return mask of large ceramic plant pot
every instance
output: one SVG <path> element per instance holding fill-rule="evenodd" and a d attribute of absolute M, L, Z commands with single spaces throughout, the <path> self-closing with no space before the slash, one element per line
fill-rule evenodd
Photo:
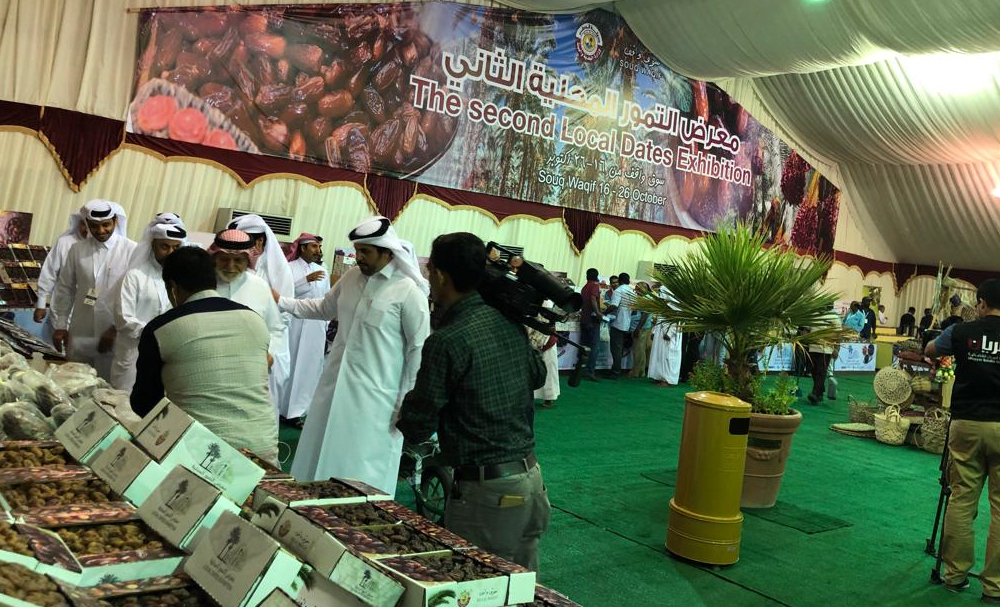
<path fill-rule="evenodd" d="M 741 503 L 742 508 L 768 508 L 773 506 L 777 500 L 790 450 L 793 435 L 799 428 L 802 418 L 801 412 L 792 409 L 790 415 L 776 415 L 752 413 L 750 417 L 750 426 Z"/>

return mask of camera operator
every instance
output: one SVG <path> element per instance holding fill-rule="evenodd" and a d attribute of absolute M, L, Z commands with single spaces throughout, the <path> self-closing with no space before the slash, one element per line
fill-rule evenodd
<path fill-rule="evenodd" d="M 477 290 L 485 276 L 486 247 L 480 239 L 469 232 L 441 235 L 434 241 L 428 266 L 431 295 L 436 305 L 445 308 L 440 328 L 426 339 L 414 389 L 405 397 L 397 426 L 408 444 L 421 443 L 437 430 L 445 462 L 455 470 L 455 481 L 445 509 L 445 527 L 477 545 L 533 570 L 537 570 L 537 544 L 548 525 L 550 506 L 534 450 L 534 433 L 528 413 L 533 407 L 533 391 L 545 384 L 546 372 L 542 358 L 530 344 L 524 327 L 506 318 L 501 312 L 486 303 Z"/>
<path fill-rule="evenodd" d="M 952 417 L 948 446 L 951 457 L 949 476 L 952 491 L 945 520 L 941 555 L 945 568 L 942 578 L 947 589 L 957 592 L 969 586 L 968 573 L 974 562 L 974 533 L 973 522 L 984 483 L 988 478 L 992 519 L 986 549 L 986 562 L 980 577 L 984 603 L 1000 604 L 1000 279 L 989 279 L 982 283 L 977 292 L 977 310 L 980 318 L 972 322 L 953 324 L 925 348 L 925 353 L 931 357 L 955 354 L 956 373 L 951 408 Z"/>

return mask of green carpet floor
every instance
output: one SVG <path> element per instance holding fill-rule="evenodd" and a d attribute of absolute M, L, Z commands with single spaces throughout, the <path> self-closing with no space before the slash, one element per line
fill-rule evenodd
<path fill-rule="evenodd" d="M 556 408 L 536 412 L 536 444 L 553 508 L 550 527 L 541 544 L 540 582 L 563 592 L 586 607 L 657 606 L 787 605 L 797 607 L 840 605 L 979 605 L 980 590 L 977 581 L 960 597 L 927 583 L 933 560 L 923 552 L 933 521 L 939 493 L 937 456 L 909 447 L 891 447 L 869 440 L 834 434 L 828 425 L 847 420 L 847 395 L 871 400 L 871 375 L 840 377 L 840 399 L 814 407 L 802 399 L 803 424 L 795 439 L 779 503 L 774 512 L 746 511 L 740 561 L 736 565 L 717 569 L 690 564 L 670 557 L 663 548 L 669 500 L 673 493 L 672 476 L 676 467 L 685 387 L 663 389 L 641 380 L 586 382 L 575 390 L 565 387 Z M 981 561 L 989 515 L 985 497 L 977 524 L 978 552 Z M 408 487 L 401 482 L 396 495 L 400 502 L 413 504 Z M 281 439 L 293 447 L 299 431 L 283 427 Z"/>

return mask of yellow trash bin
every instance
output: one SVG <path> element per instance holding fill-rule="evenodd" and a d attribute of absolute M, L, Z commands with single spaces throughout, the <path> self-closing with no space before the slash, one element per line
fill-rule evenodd
<path fill-rule="evenodd" d="M 740 508 L 751 406 L 733 396 L 709 392 L 687 393 L 683 424 L 675 494 L 670 502 L 666 546 L 672 554 L 697 562 L 719 565 L 728 565 L 738 562 L 743 517 Z"/>

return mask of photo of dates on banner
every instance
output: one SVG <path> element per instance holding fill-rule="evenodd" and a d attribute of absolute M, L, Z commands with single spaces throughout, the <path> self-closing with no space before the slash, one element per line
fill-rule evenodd
<path fill-rule="evenodd" d="M 140 15 L 134 92 L 126 121 L 129 132 L 406 178 L 430 184 L 695 229 L 713 229 L 721 221 L 746 220 L 805 253 L 832 251 L 839 204 L 838 190 L 716 86 L 675 74 L 652 55 L 619 16 L 601 9 L 573 15 L 550 15 L 439 2 L 417 4 L 236 7 L 144 10 Z"/>

